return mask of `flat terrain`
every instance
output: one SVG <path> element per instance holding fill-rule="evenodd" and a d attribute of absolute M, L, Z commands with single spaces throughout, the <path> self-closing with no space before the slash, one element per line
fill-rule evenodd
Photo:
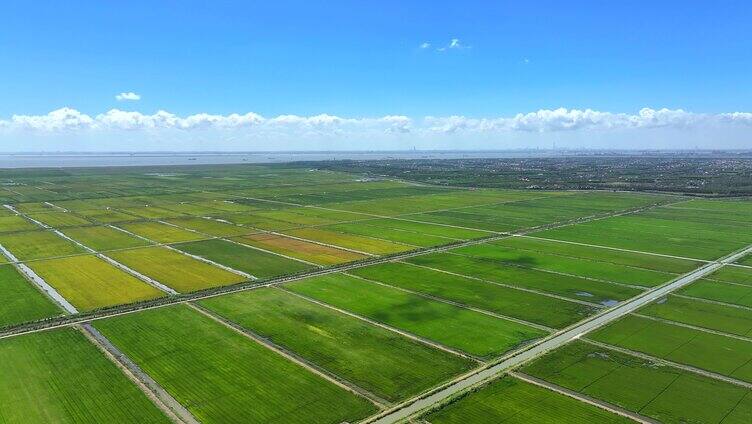
<path fill-rule="evenodd" d="M 702 199 L 672 194 L 535 189 L 517 190 L 418 184 L 371 175 L 324 170 L 316 164 L 244 165 L 10 170 L 0 171 L 0 234 L 0 422 L 163 422 L 165 403 L 189 422 L 342 422 L 393 423 L 403 419 L 435 423 L 516 422 L 625 422 L 626 417 L 670 423 L 748 423 L 752 421 L 752 253 L 752 201 L 741 199 Z M 103 333 L 96 345 L 82 333 L 92 325 Z M 455 177 L 434 175 L 439 183 Z M 499 179 L 515 171 L 499 170 Z M 133 383 L 131 372 L 146 384 Z"/>

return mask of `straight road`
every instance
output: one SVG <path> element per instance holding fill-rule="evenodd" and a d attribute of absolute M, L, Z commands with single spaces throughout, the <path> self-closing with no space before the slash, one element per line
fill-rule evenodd
<path fill-rule="evenodd" d="M 454 383 L 426 397 L 411 400 L 375 416 L 365 422 L 383 424 L 394 423 L 411 417 L 431 406 L 447 399 L 456 394 L 494 377 L 505 371 L 518 366 L 547 352 L 557 348 L 613 321 L 637 309 L 646 304 L 661 298 L 671 292 L 687 285 L 752 252 L 752 244 L 743 249 L 718 260 L 706 264 L 687 274 L 678 278 L 673 281 L 645 292 L 626 302 L 602 313 L 594 316 L 572 327 L 541 341 L 525 350 L 515 353 L 498 363 Z"/>

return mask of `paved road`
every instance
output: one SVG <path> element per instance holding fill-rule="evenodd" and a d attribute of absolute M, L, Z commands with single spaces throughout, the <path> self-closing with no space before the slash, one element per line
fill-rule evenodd
<path fill-rule="evenodd" d="M 719 260 L 705 264 L 699 268 L 664 285 L 650 290 L 624 303 L 591 318 L 571 328 L 556 334 L 533 345 L 527 349 L 516 353 L 494 365 L 444 388 L 428 396 L 391 409 L 366 421 L 381 424 L 394 423 L 408 418 L 431 406 L 479 383 L 486 381 L 502 372 L 522 364 L 549 351 L 559 347 L 631 312 L 646 304 L 658 299 L 711 273 L 725 265 L 733 262 L 752 251 L 752 245 L 742 250 L 727 256 Z"/>

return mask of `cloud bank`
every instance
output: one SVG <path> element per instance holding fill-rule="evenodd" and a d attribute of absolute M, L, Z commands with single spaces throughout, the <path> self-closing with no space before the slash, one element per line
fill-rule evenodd
<path fill-rule="evenodd" d="M 45 149 L 68 150 L 76 148 L 134 150 L 205 149 L 236 150 L 315 150 L 319 149 L 364 150 L 420 148 L 489 149 L 548 147 L 555 141 L 561 146 L 603 148 L 679 148 L 683 147 L 728 148 L 752 148 L 752 112 L 736 112 L 711 114 L 690 112 L 679 109 L 658 109 L 644 108 L 634 114 L 560 108 L 500 117 L 476 118 L 463 116 L 427 117 L 414 118 L 400 115 L 393 115 L 370 118 L 350 118 L 323 114 L 312 116 L 284 115 L 269 118 L 256 113 L 222 115 L 202 113 L 182 117 L 164 110 L 151 114 L 115 109 L 93 116 L 71 108 L 62 108 L 43 115 L 15 115 L 8 119 L 0 119 L 0 151 Z"/>
<path fill-rule="evenodd" d="M 140 95 L 133 92 L 124 92 L 115 96 L 116 100 L 121 101 L 136 101 L 140 100 L 141 96 Z"/>

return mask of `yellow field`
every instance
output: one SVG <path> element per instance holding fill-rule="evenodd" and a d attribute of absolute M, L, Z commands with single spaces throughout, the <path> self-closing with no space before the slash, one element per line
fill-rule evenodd
<path fill-rule="evenodd" d="M 86 311 L 103 307 L 156 298 L 164 295 L 164 293 L 106 262 L 92 255 L 85 255 L 32 262 L 28 264 L 32 269 L 80 311 Z"/>

